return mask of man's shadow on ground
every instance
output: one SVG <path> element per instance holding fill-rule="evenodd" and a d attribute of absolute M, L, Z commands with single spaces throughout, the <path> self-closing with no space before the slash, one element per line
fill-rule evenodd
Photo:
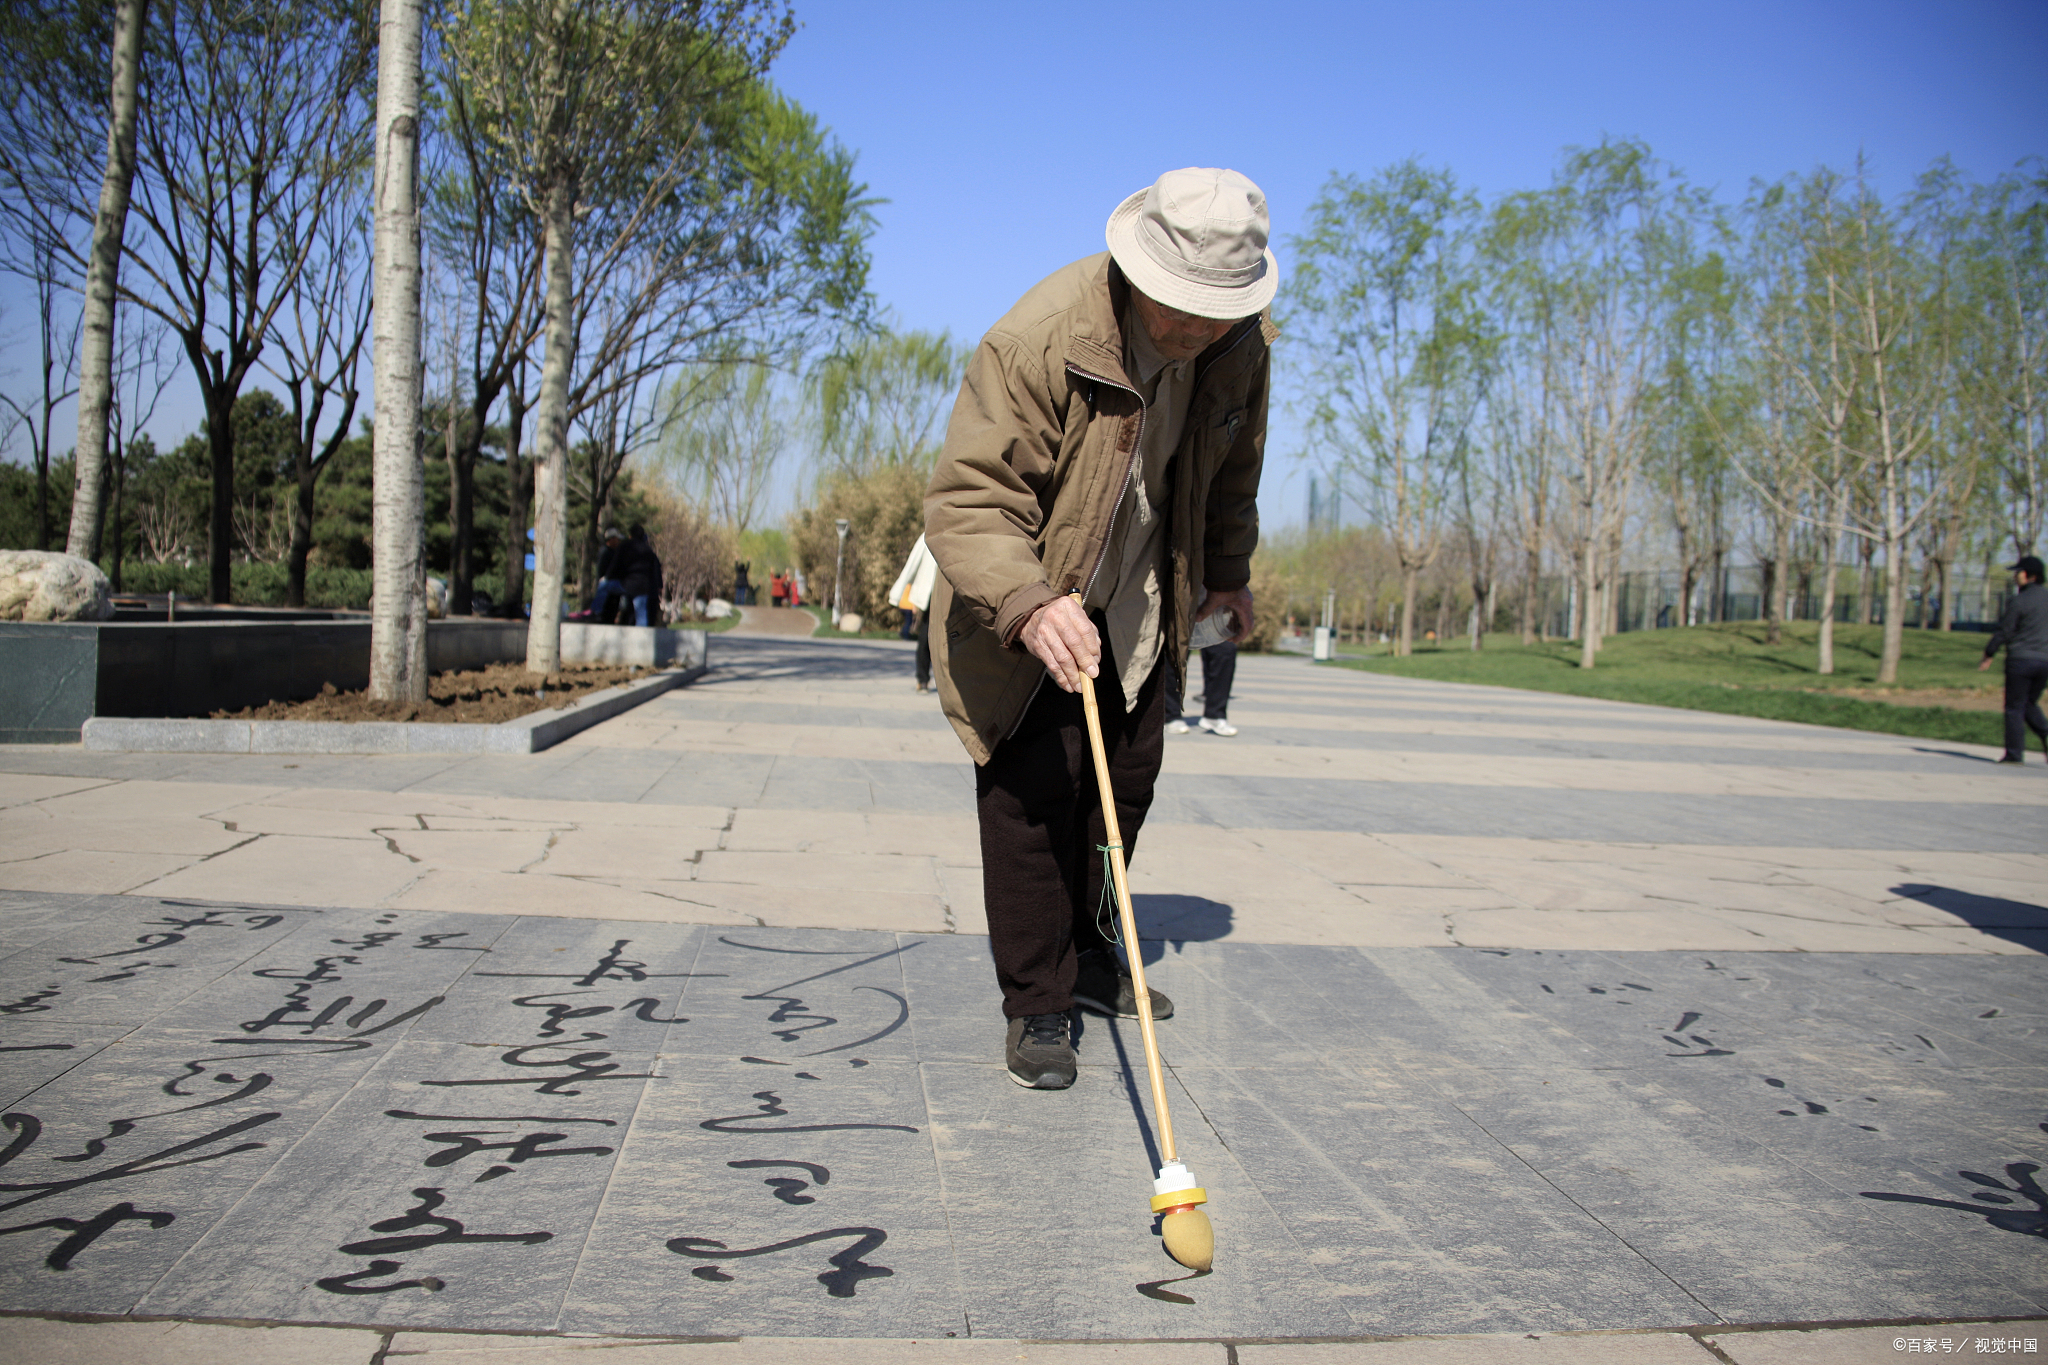
<path fill-rule="evenodd" d="M 1228 937 L 1234 925 L 1234 910 L 1230 905 L 1196 896 L 1169 894 L 1135 894 L 1132 898 L 1134 913 L 1143 950 L 1142 961 L 1148 966 L 1162 960 L 1169 945 L 1177 954 L 1187 942 L 1210 942 Z"/>
<path fill-rule="evenodd" d="M 1999 897 L 1985 896 L 1950 887 L 1918 883 L 1908 883 L 1891 887 L 1892 894 L 1914 900 L 1957 917 L 1978 930 L 2042 953 L 2048 953 L 2048 907 Z"/>
<path fill-rule="evenodd" d="M 1998 758 L 1983 754 L 1966 752 L 1959 750 L 1913 746 L 1913 751 L 1917 753 L 1955 758 L 1975 762 L 1995 765 L 1999 762 Z"/>

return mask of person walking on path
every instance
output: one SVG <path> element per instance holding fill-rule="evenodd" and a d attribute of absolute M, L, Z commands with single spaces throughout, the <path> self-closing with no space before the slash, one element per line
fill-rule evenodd
<path fill-rule="evenodd" d="M 1198 723 L 1200 730 L 1223 737 L 1235 736 L 1239 729 L 1227 719 L 1228 703 L 1233 684 L 1238 645 L 1235 640 L 1227 639 L 1200 650 L 1203 678 L 1203 713 Z M 1184 716 L 1182 695 L 1177 691 L 1169 694 L 1166 710 L 1169 715 L 1166 732 L 1174 735 L 1187 734 L 1190 729 Z"/>
<path fill-rule="evenodd" d="M 2043 561 L 2028 554 L 2011 566 L 2019 582 L 2019 590 L 2007 604 L 1986 647 L 1978 671 L 1988 670 L 2000 647 L 2006 649 L 2004 707 L 2004 753 L 2000 763 L 2023 764 L 2026 732 L 2029 728 L 2042 740 L 2044 752 L 2048 752 L 2048 722 L 2039 703 L 2048 680 L 2048 589 L 2043 586 Z"/>
<path fill-rule="evenodd" d="M 942 571 L 932 598 L 936 676 L 945 714 L 974 760 L 985 897 L 1012 1079 L 1030 1088 L 1063 1089 L 1076 1077 L 1070 1009 L 1135 1016 L 1135 993 L 1101 926 L 1104 832 L 1078 689 L 1095 688 L 1127 855 L 1150 806 L 1163 752 L 1163 692 L 1183 675 L 1193 617 L 1231 610 L 1241 640 L 1254 624 L 1249 583 L 1275 329 L 1265 314 L 1279 283 L 1264 194 L 1237 171 L 1192 168 L 1169 172 L 1119 205 L 1107 223 L 1108 251 L 1073 263 L 1036 284 L 981 340 L 970 360 L 925 501 L 927 544 Z M 1153 991 L 1154 1016 L 1167 1018 L 1172 1004 Z"/>
<path fill-rule="evenodd" d="M 918 694 L 928 693 L 931 684 L 930 603 L 938 572 L 938 565 L 921 533 L 889 594 L 889 602 L 914 620 L 915 638 L 917 642 L 915 673 Z"/>
<path fill-rule="evenodd" d="M 787 604 L 787 589 L 785 577 L 780 570 L 771 571 L 770 582 L 771 608 L 784 608 Z"/>

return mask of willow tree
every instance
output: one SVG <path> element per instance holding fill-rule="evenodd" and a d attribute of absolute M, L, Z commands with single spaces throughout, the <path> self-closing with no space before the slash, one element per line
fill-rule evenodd
<path fill-rule="evenodd" d="M 1443 549 L 1445 520 L 1482 391 L 1492 342 L 1480 304 L 1480 280 L 1474 253 L 1477 201 L 1447 172 L 1430 170 L 1411 160 L 1387 168 L 1370 181 L 1334 176 L 1309 210 L 1307 230 L 1292 242 L 1293 273 L 1285 292 L 1285 332 L 1309 374 L 1311 436 L 1363 498 L 1392 539 L 1400 570 L 1402 599 L 1395 653 L 1411 653 L 1418 582 Z"/>
<path fill-rule="evenodd" d="M 821 480 L 840 475 L 858 478 L 897 464 L 928 468 L 936 457 L 948 412 L 959 386 L 970 351 L 954 343 L 948 333 L 882 330 L 847 341 L 813 365 L 805 378 L 804 391 Z"/>

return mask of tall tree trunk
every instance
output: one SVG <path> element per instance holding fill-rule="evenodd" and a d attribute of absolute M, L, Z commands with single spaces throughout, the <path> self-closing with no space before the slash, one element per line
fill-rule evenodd
<path fill-rule="evenodd" d="M 1884 518 L 1886 527 L 1884 616 L 1879 670 L 1876 681 L 1881 684 L 1896 683 L 1903 646 L 1904 610 L 1906 574 L 1905 558 L 1906 538 L 1899 513 L 1895 491 L 1888 488 L 1885 492 Z"/>
<path fill-rule="evenodd" d="M 451 486 L 450 495 L 451 545 L 450 554 L 450 615 L 474 614 L 475 529 L 475 473 L 489 413 L 503 381 L 479 382 L 468 409 L 469 421 L 458 431 L 454 457 L 450 461 Z M 513 472 L 508 455 L 508 476 Z"/>
<path fill-rule="evenodd" d="M 234 463 L 235 454 L 231 419 L 233 402 L 232 391 L 223 386 L 209 384 L 205 393 L 211 475 L 208 536 L 208 599 L 216 605 L 228 605 L 232 602 L 231 561 L 233 547 Z"/>
<path fill-rule="evenodd" d="M 568 389 L 575 345 L 571 264 L 574 187 L 560 182 L 549 189 L 546 202 L 546 328 L 539 400 L 535 412 L 539 435 L 535 461 L 536 530 L 534 591 L 526 660 L 528 671 L 546 674 L 559 673 L 567 525 Z"/>
<path fill-rule="evenodd" d="M 1955 617 L 1951 588 L 1951 576 L 1952 566 L 1948 557 L 1944 557 L 1937 561 L 1939 604 L 1938 629 L 1943 632 L 1953 632 Z"/>
<path fill-rule="evenodd" d="M 1902 656 L 1906 575 L 1901 554 L 1888 546 L 1885 573 L 1885 604 L 1880 664 L 1876 681 L 1882 685 L 1897 682 L 1899 662 Z M 1903 551 L 1903 543 L 1896 550 Z"/>
<path fill-rule="evenodd" d="M 1420 570 L 1404 563 L 1401 567 L 1402 579 L 1402 606 L 1398 632 L 1395 643 L 1395 652 L 1398 657 L 1407 657 L 1412 655 L 1415 608 Z"/>
<path fill-rule="evenodd" d="M 1861 538 L 1859 546 L 1860 564 L 1858 585 L 1857 624 L 1866 626 L 1872 623 L 1874 614 L 1873 593 L 1873 564 L 1875 552 L 1875 542 L 1867 536 Z"/>
<path fill-rule="evenodd" d="M 1826 543 L 1819 617 L 1817 673 L 1830 676 L 1835 671 L 1834 654 L 1834 633 L 1836 610 L 1837 578 L 1839 570 L 1840 533 L 1830 527 L 1826 532 Z"/>
<path fill-rule="evenodd" d="M 100 553 L 107 463 L 108 427 L 112 401 L 115 292 L 135 163 L 140 47 L 147 0 L 121 0 L 116 17 L 107 159 L 91 243 L 83 307 L 74 493 L 67 552 L 96 561 Z"/>
<path fill-rule="evenodd" d="M 1532 549 L 1526 553 L 1521 611 L 1520 632 L 1521 643 L 1528 646 L 1536 643 L 1545 623 L 1541 619 L 1542 608 L 1539 596 L 1541 588 L 1541 551 Z"/>
<path fill-rule="evenodd" d="M 1766 569 L 1766 643 L 1774 645 L 1782 643 L 1790 578 L 1790 516 L 1781 511 L 1773 511 L 1773 559 Z"/>
<path fill-rule="evenodd" d="M 1600 535 L 1595 530 L 1585 537 L 1581 555 L 1580 574 L 1581 579 L 1579 613 L 1582 625 L 1580 668 L 1594 669 L 1599 648 L 1599 624 L 1602 615 L 1599 604 L 1598 560 Z"/>
<path fill-rule="evenodd" d="M 298 609 L 306 605 L 307 568 L 310 552 L 315 502 L 316 474 L 309 461 L 301 460 L 295 471 L 295 491 L 288 563 L 287 605 Z"/>
<path fill-rule="evenodd" d="M 522 458 L 522 440 L 527 409 L 523 382 L 509 382 L 507 389 L 507 425 L 506 456 L 507 504 L 501 607 L 514 619 L 519 618 L 525 599 L 525 558 L 528 553 L 532 479 L 531 462 Z"/>
<path fill-rule="evenodd" d="M 111 517 L 113 533 L 111 552 L 111 587 L 116 594 L 123 590 L 125 538 L 124 526 L 125 500 L 125 450 L 119 436 L 115 432 L 110 447 L 112 473 L 111 480 Z"/>
<path fill-rule="evenodd" d="M 374 434 L 373 550 L 374 590 L 369 694 L 373 699 L 424 702 L 427 694 L 425 584 L 424 472 L 419 447 L 420 376 L 420 241 L 417 168 L 422 17 L 419 0 L 386 0 L 380 12 L 375 197 L 374 353 L 376 420 Z"/>

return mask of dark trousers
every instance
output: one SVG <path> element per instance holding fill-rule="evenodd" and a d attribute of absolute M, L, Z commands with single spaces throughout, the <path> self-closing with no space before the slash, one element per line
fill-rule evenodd
<path fill-rule="evenodd" d="M 916 638 L 917 642 L 916 659 L 916 683 L 921 688 L 927 688 L 931 682 L 932 659 L 930 643 L 930 612 L 926 610 L 917 613 Z"/>
<path fill-rule="evenodd" d="M 2004 742 L 2006 757 L 2023 759 L 2025 748 L 2025 731 L 2030 729 L 2043 740 L 2044 749 L 2048 749 L 2048 721 L 2039 704 L 2048 680 L 2048 660 L 2029 658 L 2013 658 L 2008 654 L 2005 669 L 2004 721 Z"/>
<path fill-rule="evenodd" d="M 985 906 L 1004 1013 L 1009 1019 L 1071 1009 L 1079 953 L 1106 947 L 1116 919 L 1113 896 L 1104 902 L 1104 825 L 1080 696 L 1060 689 L 1048 678 L 1040 687 L 1017 731 L 997 746 L 989 762 L 977 769 L 977 802 L 983 862 Z M 1151 804 L 1163 752 L 1163 660 L 1143 685 L 1133 709 L 1126 710 L 1115 670 L 1106 649 L 1095 684 L 1120 829 L 1128 860 Z"/>
<path fill-rule="evenodd" d="M 1204 685 L 1204 717 L 1213 720 L 1226 719 L 1228 702 L 1234 682 L 1235 665 L 1238 647 L 1234 642 L 1225 641 L 1200 651 Z M 1165 682 L 1168 692 L 1165 709 L 1166 718 L 1177 718 L 1182 715 L 1184 704 L 1182 694 L 1174 688 L 1172 677 L 1168 676 Z"/>

